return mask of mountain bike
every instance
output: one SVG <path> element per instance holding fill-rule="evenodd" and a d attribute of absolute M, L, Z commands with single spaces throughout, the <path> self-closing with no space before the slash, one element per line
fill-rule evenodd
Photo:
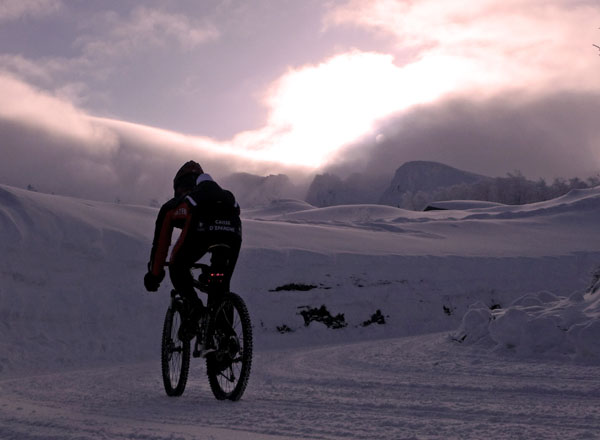
<path fill-rule="evenodd" d="M 206 370 L 211 390 L 216 399 L 237 401 L 241 398 L 246 388 L 250 374 L 252 359 L 252 330 L 250 316 L 246 305 L 242 298 L 229 290 L 229 278 L 226 265 L 228 245 L 216 245 L 208 249 L 211 254 L 211 264 L 193 264 L 193 269 L 201 269 L 201 273 L 194 281 L 194 288 L 207 294 L 206 308 L 196 323 L 195 318 L 191 327 L 182 328 L 182 324 L 190 311 L 190 304 L 175 290 L 171 290 L 171 301 L 166 313 L 163 329 L 161 351 L 162 376 L 165 391 L 168 396 L 181 396 L 185 389 L 189 372 L 190 356 L 206 359 Z M 194 350 L 190 349 L 194 340 Z"/>

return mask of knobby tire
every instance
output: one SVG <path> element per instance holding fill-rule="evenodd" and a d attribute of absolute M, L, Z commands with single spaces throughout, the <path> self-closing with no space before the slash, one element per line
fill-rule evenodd
<path fill-rule="evenodd" d="M 237 401 L 241 398 L 246 388 L 250 374 L 252 359 L 252 329 L 250 316 L 245 303 L 241 297 L 234 293 L 227 293 L 220 299 L 211 318 L 209 333 L 215 344 L 216 352 L 209 354 L 206 359 L 207 373 L 211 390 L 217 399 Z"/>
<path fill-rule="evenodd" d="M 181 396 L 185 389 L 188 377 L 190 360 L 190 341 L 183 342 L 178 337 L 178 332 L 182 322 L 182 316 L 178 307 L 170 306 L 167 311 L 164 322 L 161 349 L 161 361 L 163 382 L 165 391 L 168 396 Z"/>

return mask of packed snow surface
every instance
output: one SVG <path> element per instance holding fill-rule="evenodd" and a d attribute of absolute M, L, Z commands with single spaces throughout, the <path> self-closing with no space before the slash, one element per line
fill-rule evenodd
<path fill-rule="evenodd" d="M 166 397 L 160 375 L 160 335 L 170 287 L 166 280 L 158 293 L 146 293 L 143 283 L 157 208 L 103 203 L 37 193 L 0 185 L 0 439 L 237 439 L 302 438 L 339 439 L 558 438 L 563 439 L 600 438 L 600 188 L 575 191 L 552 201 L 520 206 L 456 203 L 441 211 L 416 212 L 378 205 L 337 206 L 319 209 L 298 200 L 281 200 L 261 209 L 244 211 L 244 244 L 232 286 L 248 303 L 255 330 L 255 358 L 248 388 L 240 403 L 218 402 L 211 396 L 202 362 L 193 359 L 190 380 L 182 398 Z"/>

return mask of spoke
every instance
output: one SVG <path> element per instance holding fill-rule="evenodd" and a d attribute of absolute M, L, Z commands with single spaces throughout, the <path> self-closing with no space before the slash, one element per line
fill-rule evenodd
<path fill-rule="evenodd" d="M 220 373 L 220 376 L 224 378 L 226 381 L 230 382 L 230 383 L 235 381 L 236 379 L 231 367 L 229 367 L 230 373 L 229 375 L 226 375 L 224 371 Z"/>
<path fill-rule="evenodd" d="M 181 356 L 183 349 L 182 345 L 178 345 L 177 338 L 177 334 L 180 323 L 179 315 L 174 313 L 173 320 L 171 330 L 171 340 L 169 346 L 170 355 L 169 360 L 169 375 L 171 379 L 172 384 L 175 385 L 178 383 L 180 374 Z"/>

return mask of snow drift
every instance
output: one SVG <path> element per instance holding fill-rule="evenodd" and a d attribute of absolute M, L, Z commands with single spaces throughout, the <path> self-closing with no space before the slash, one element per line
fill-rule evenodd
<path fill-rule="evenodd" d="M 447 342 L 458 350 L 467 345 L 506 354 L 595 362 L 600 358 L 597 342 L 599 334 L 598 275 L 592 274 L 600 264 L 600 238 L 597 232 L 597 220 L 600 216 L 600 188 L 572 192 L 556 200 L 524 206 L 497 206 L 458 210 L 419 212 L 372 205 L 331 207 L 319 209 L 299 201 L 278 201 L 263 209 L 247 210 L 244 217 L 245 239 L 232 287 L 247 300 L 255 327 L 257 349 L 342 342 L 413 335 L 444 331 L 463 343 Z M 142 285 L 157 209 L 148 207 L 104 203 L 38 193 L 0 185 L 0 372 L 5 375 L 153 359 L 157 358 L 162 320 L 168 301 L 169 282 L 165 281 L 158 294 L 147 294 Z"/>
<path fill-rule="evenodd" d="M 492 310 L 484 304 L 477 303 L 470 306 L 457 333 L 453 338 L 456 341 L 483 346 L 487 346 L 498 352 L 510 353 L 527 358 L 540 356 L 561 359 L 567 358 L 587 362 L 600 360 L 600 296 L 589 293 L 585 294 L 576 292 L 568 297 L 557 296 L 547 291 L 523 296 L 514 301 L 505 309 Z"/>

